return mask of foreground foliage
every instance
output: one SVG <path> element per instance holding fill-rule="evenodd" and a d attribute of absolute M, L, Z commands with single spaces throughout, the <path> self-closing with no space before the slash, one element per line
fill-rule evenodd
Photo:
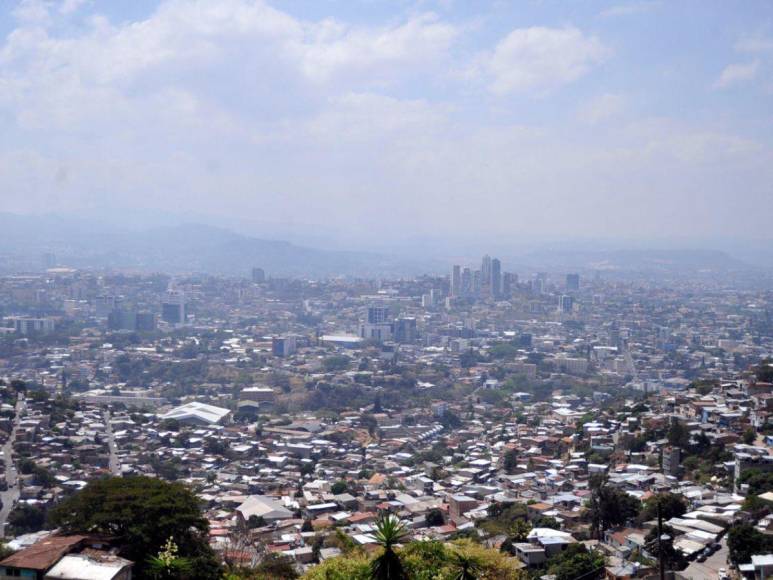
<path fill-rule="evenodd" d="M 446 544 L 436 541 L 412 542 L 395 551 L 402 563 L 402 568 L 408 580 L 451 580 L 475 578 L 479 580 L 519 580 L 528 577 L 520 569 L 520 563 L 496 550 L 486 548 L 469 540 L 457 540 Z M 303 576 L 303 580 L 371 580 L 372 575 L 371 563 L 382 554 L 377 554 L 375 558 L 355 549 L 351 554 L 331 559 L 313 568 Z"/>

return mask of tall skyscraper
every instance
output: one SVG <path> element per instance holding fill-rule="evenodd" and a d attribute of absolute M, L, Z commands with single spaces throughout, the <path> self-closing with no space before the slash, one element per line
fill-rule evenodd
<path fill-rule="evenodd" d="M 573 273 L 566 275 L 566 291 L 579 291 L 580 287 L 580 278 L 579 274 Z"/>
<path fill-rule="evenodd" d="M 572 297 L 567 295 L 559 295 L 558 310 L 564 313 L 568 313 L 572 312 L 573 308 L 574 301 Z"/>
<path fill-rule="evenodd" d="M 482 259 L 481 268 L 482 279 L 487 285 L 489 282 L 491 277 L 492 259 L 489 255 L 484 255 Z"/>
<path fill-rule="evenodd" d="M 502 293 L 502 286 L 501 263 L 499 259 L 495 258 L 491 260 L 490 279 L 489 285 L 492 297 L 496 298 L 500 298 Z"/>
<path fill-rule="evenodd" d="M 461 267 L 458 265 L 454 265 L 452 269 L 451 278 L 450 290 L 451 296 L 457 297 L 461 295 L 462 289 L 462 280 Z"/>
<path fill-rule="evenodd" d="M 473 274 L 471 268 L 463 268 L 461 276 L 461 290 L 460 294 L 464 296 L 468 296 L 472 295 L 473 291 Z"/>

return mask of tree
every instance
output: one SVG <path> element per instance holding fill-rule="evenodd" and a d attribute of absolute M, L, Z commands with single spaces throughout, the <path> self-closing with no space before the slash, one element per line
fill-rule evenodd
<path fill-rule="evenodd" d="M 378 544 L 382 546 L 384 552 L 371 562 L 371 580 L 408 580 L 399 555 L 395 552 L 395 547 L 407 534 L 405 528 L 396 516 L 390 514 L 379 518 L 375 525 L 376 530 L 374 535 Z"/>
<path fill-rule="evenodd" d="M 453 564 L 456 570 L 453 580 L 476 580 L 479 578 L 480 570 L 480 563 L 474 556 L 461 552 L 455 552 L 453 556 Z"/>
<path fill-rule="evenodd" d="M 727 539 L 730 560 L 736 565 L 750 562 L 753 555 L 770 553 L 773 549 L 773 539 L 758 531 L 750 524 L 738 524 L 729 529 Z"/>
<path fill-rule="evenodd" d="M 753 495 L 759 495 L 773 490 L 773 472 L 765 472 L 756 468 L 746 470 L 742 473 L 739 479 L 739 483 L 749 485 L 748 494 Z"/>
<path fill-rule="evenodd" d="M 184 485 L 147 477 L 108 478 L 91 481 L 82 490 L 68 498 L 51 510 L 49 520 L 52 525 L 60 528 L 65 533 L 95 533 L 113 537 L 120 547 L 120 555 L 134 561 L 137 576 L 141 578 L 148 568 L 147 557 L 162 549 L 170 539 L 178 546 L 180 556 L 189 559 L 199 579 L 220 578 L 220 565 L 208 542 L 208 522 L 201 514 L 197 497 Z"/>
<path fill-rule="evenodd" d="M 687 504 L 683 497 L 679 495 L 670 493 L 660 493 L 649 498 L 643 503 L 643 508 L 638 518 L 640 522 L 646 522 L 657 518 L 658 505 L 660 505 L 662 520 L 667 521 L 674 517 L 679 517 L 687 512 Z"/>
<path fill-rule="evenodd" d="M 331 493 L 335 495 L 339 495 L 347 492 L 348 486 L 346 481 L 341 480 L 334 483 L 331 487 Z"/>
<path fill-rule="evenodd" d="M 442 513 L 440 509 L 436 508 L 431 508 L 427 513 L 425 517 L 426 522 L 428 526 L 440 526 L 444 524 L 444 518 Z"/>
<path fill-rule="evenodd" d="M 511 525 L 508 531 L 508 536 L 512 543 L 516 543 L 525 542 L 532 529 L 531 524 L 523 519 L 516 519 Z"/>
<path fill-rule="evenodd" d="M 742 438 L 745 444 L 750 445 L 754 443 L 756 439 L 757 435 L 755 429 L 751 427 L 744 431 Z"/>
<path fill-rule="evenodd" d="M 260 528 L 266 526 L 266 520 L 261 516 L 253 514 L 254 515 L 250 515 L 246 523 L 248 529 L 253 529 Z"/>
<path fill-rule="evenodd" d="M 678 421 L 674 421 L 671 425 L 667 433 L 667 438 L 670 445 L 684 448 L 688 447 L 690 435 L 689 431 L 685 425 Z"/>
<path fill-rule="evenodd" d="M 553 557 L 548 562 L 548 570 L 549 574 L 555 575 L 557 580 L 575 580 L 579 578 L 588 579 L 593 577 L 591 574 L 595 571 L 602 571 L 605 561 L 603 555 L 595 551 L 589 551 L 584 544 L 576 543 L 568 546 L 567 549 Z"/>
<path fill-rule="evenodd" d="M 591 482 L 590 513 L 592 528 L 598 538 L 603 532 L 610 527 L 622 525 L 630 519 L 636 517 L 639 512 L 640 504 L 638 499 L 618 489 L 607 484 L 603 480 Z"/>
<path fill-rule="evenodd" d="M 300 577 L 291 559 L 283 554 L 273 552 L 269 552 L 255 569 L 256 575 L 254 577 L 267 580 L 292 580 Z"/>
<path fill-rule="evenodd" d="M 504 454 L 503 465 L 504 470 L 508 474 L 513 474 L 517 468 L 518 456 L 516 449 L 510 449 Z"/>
<path fill-rule="evenodd" d="M 43 529 L 46 521 L 46 512 L 43 506 L 24 503 L 19 503 L 10 513 L 8 517 L 8 525 L 12 528 L 14 535 L 37 532 Z"/>
<path fill-rule="evenodd" d="M 336 356 L 331 356 L 324 359 L 322 364 L 325 371 L 329 373 L 334 372 L 347 370 L 351 361 L 348 356 L 338 355 L 334 355 Z"/>
<path fill-rule="evenodd" d="M 550 516 L 541 516 L 533 522 L 534 527 L 541 528 L 549 528 L 557 530 L 561 529 L 560 523 L 554 518 Z"/>
<path fill-rule="evenodd" d="M 753 369 L 754 372 L 758 381 L 768 383 L 773 382 L 773 360 L 769 359 L 766 359 Z"/>
<path fill-rule="evenodd" d="M 773 502 L 767 501 L 755 495 L 748 495 L 745 499 L 742 505 L 742 509 L 750 513 L 755 520 L 759 519 L 770 513 L 773 508 Z"/>

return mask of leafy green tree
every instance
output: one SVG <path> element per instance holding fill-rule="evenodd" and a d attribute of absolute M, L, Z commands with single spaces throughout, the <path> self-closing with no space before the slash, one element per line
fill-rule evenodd
<path fill-rule="evenodd" d="M 427 511 L 425 518 L 426 522 L 428 526 L 442 526 L 445 522 L 442 511 L 437 508 L 433 508 Z"/>
<path fill-rule="evenodd" d="M 348 489 L 347 481 L 336 481 L 331 487 L 331 493 L 335 495 L 346 493 Z"/>
<path fill-rule="evenodd" d="M 80 491 L 66 499 L 51 510 L 49 520 L 51 525 L 58 527 L 65 533 L 98 533 L 113 537 L 119 546 L 121 555 L 135 562 L 136 575 L 141 578 L 148 568 L 147 556 L 154 553 L 170 539 L 179 547 L 179 555 L 190 560 L 199 579 L 220 578 L 221 571 L 219 563 L 208 543 L 208 522 L 201 514 L 197 497 L 184 485 L 147 477 L 130 477 L 126 478 L 108 478 L 91 481 Z"/>
<path fill-rule="evenodd" d="M 549 528 L 557 530 L 561 529 L 560 523 L 554 518 L 550 516 L 541 516 L 533 522 L 534 527 L 539 528 Z"/>
<path fill-rule="evenodd" d="M 640 509 L 640 503 L 638 499 L 602 481 L 591 482 L 590 512 L 591 524 L 593 530 L 598 538 L 608 528 L 625 524 L 630 519 L 636 517 Z"/>
<path fill-rule="evenodd" d="M 336 356 L 331 356 L 324 359 L 322 364 L 325 372 L 334 372 L 343 371 L 348 369 L 351 361 L 348 356 L 338 355 L 334 355 Z"/>
<path fill-rule="evenodd" d="M 674 517 L 679 517 L 687 512 L 687 502 L 682 496 L 670 493 L 661 493 L 648 498 L 643 504 L 643 508 L 638 518 L 640 522 L 646 522 L 657 518 L 658 505 L 660 505 L 661 512 L 661 516 L 664 521 L 669 520 Z"/>
<path fill-rule="evenodd" d="M 46 512 L 45 508 L 39 505 L 33 505 L 25 503 L 19 503 L 10 513 L 8 517 L 8 524 L 15 535 L 37 532 L 44 528 L 46 521 Z"/>
<path fill-rule="evenodd" d="M 260 528 L 266 526 L 266 520 L 261 516 L 253 514 L 254 515 L 250 515 L 246 523 L 248 529 L 253 529 Z"/>
<path fill-rule="evenodd" d="M 255 569 L 255 577 L 260 579 L 271 580 L 293 580 L 299 577 L 292 560 L 288 557 L 282 554 L 269 552 Z"/>
<path fill-rule="evenodd" d="M 748 495 L 745 499 L 742 505 L 742 509 L 750 513 L 755 520 L 759 519 L 770 513 L 773 508 L 773 502 L 767 501 L 755 495 Z"/>
<path fill-rule="evenodd" d="M 480 562 L 472 555 L 462 552 L 455 552 L 453 556 L 453 562 L 456 572 L 452 580 L 476 580 L 480 577 L 481 569 Z"/>
<path fill-rule="evenodd" d="M 742 439 L 745 444 L 750 445 L 754 443 L 756 439 L 757 435 L 755 429 L 751 427 L 745 430 L 743 434 Z"/>
<path fill-rule="evenodd" d="M 395 546 L 401 542 L 407 535 L 405 528 L 396 516 L 389 514 L 379 518 L 375 525 L 376 530 L 374 535 L 378 544 L 384 549 L 382 553 L 371 562 L 371 580 L 407 580 L 407 576 L 399 556 L 395 550 Z"/>
<path fill-rule="evenodd" d="M 773 539 L 758 531 L 750 524 L 741 524 L 731 527 L 728 532 L 727 539 L 730 560 L 736 565 L 750 562 L 753 555 L 770 553 L 773 549 Z"/>
<path fill-rule="evenodd" d="M 753 369 L 755 374 L 758 381 L 770 383 L 773 382 L 773 360 L 769 359 L 766 359 Z"/>
<path fill-rule="evenodd" d="M 690 435 L 689 431 L 685 425 L 679 421 L 674 421 L 671 425 L 667 433 L 667 439 L 670 445 L 684 448 L 688 447 Z"/>
<path fill-rule="evenodd" d="M 739 479 L 739 483 L 749 485 L 748 492 L 751 495 L 760 495 L 769 491 L 773 491 L 773 472 L 765 472 L 756 468 L 746 470 L 742 473 Z"/>
<path fill-rule="evenodd" d="M 512 474 L 516 472 L 518 461 L 518 454 L 516 449 L 509 449 L 505 454 L 503 460 L 503 467 L 506 474 Z"/>
<path fill-rule="evenodd" d="M 557 580 L 575 580 L 579 578 L 592 578 L 591 574 L 595 571 L 601 572 L 605 562 L 604 557 L 598 552 L 588 550 L 584 544 L 576 543 L 568 546 L 567 549 L 552 558 L 548 562 L 548 570 L 549 574 L 555 575 Z"/>
<path fill-rule="evenodd" d="M 529 533 L 531 532 L 532 528 L 531 524 L 523 519 L 516 519 L 511 525 L 508 531 L 508 538 L 514 543 L 526 542 Z"/>

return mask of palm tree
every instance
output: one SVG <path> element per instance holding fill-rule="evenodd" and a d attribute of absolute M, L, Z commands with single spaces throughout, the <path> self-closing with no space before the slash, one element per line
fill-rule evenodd
<path fill-rule="evenodd" d="M 371 580 L 406 580 L 407 576 L 400 559 L 394 548 L 407 534 L 405 528 L 396 516 L 388 514 L 379 518 L 375 525 L 376 529 L 375 537 L 377 541 L 384 549 L 383 553 L 371 562 Z"/>
<path fill-rule="evenodd" d="M 456 572 L 453 577 L 453 580 L 477 580 L 480 569 L 480 563 L 475 557 L 459 552 L 454 552 L 453 562 Z"/>

